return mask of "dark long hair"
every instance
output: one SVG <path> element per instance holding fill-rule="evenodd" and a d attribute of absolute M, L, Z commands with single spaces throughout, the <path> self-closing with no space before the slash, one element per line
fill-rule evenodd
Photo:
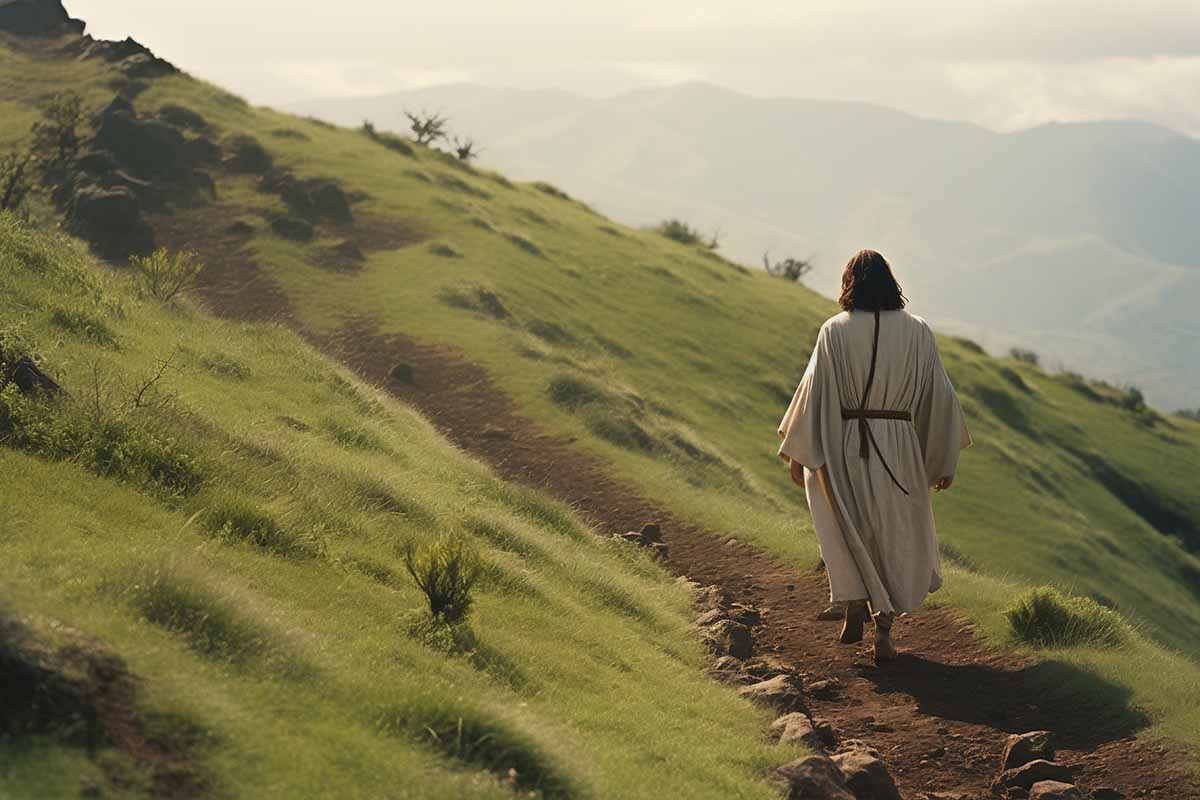
<path fill-rule="evenodd" d="M 842 275 L 841 288 L 838 303 L 843 310 L 885 311 L 903 309 L 907 303 L 907 299 L 892 272 L 890 265 L 882 255 L 874 250 L 864 249 L 855 254 L 847 263 Z"/>

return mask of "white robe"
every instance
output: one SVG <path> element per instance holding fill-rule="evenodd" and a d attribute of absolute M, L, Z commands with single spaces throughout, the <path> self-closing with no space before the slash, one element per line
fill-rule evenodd
<path fill-rule="evenodd" d="M 869 374 L 875 314 L 863 311 L 838 313 L 821 327 L 809 364 L 778 430 L 783 440 L 779 455 L 803 464 L 807 498 L 829 579 L 833 602 L 869 599 L 875 612 L 912 612 L 943 582 L 929 487 L 940 478 L 954 476 L 960 451 L 972 443 L 957 396 L 943 368 L 933 333 L 925 321 L 902 310 L 881 312 L 876 374 L 865 408 L 911 412 L 913 420 L 873 419 L 867 421 L 879 449 L 907 496 L 893 481 L 873 447 L 865 460 L 860 454 L 859 420 L 842 420 L 841 408 L 858 409 Z"/>

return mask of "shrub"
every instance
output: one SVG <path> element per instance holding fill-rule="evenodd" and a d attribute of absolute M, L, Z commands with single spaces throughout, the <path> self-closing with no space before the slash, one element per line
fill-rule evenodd
<path fill-rule="evenodd" d="M 14 382 L 0 390 L 0 444 L 33 453 L 50 460 L 69 460 L 100 476 L 160 489 L 171 495 L 188 495 L 198 490 L 204 481 L 203 471 L 195 458 L 182 447 L 165 423 L 163 408 L 113 408 L 98 387 L 89 399 L 64 396 L 55 399 L 22 395 Z"/>
<path fill-rule="evenodd" d="M 719 246 L 720 235 L 718 231 L 706 238 L 701 232 L 684 221 L 676 218 L 671 218 L 662 222 L 656 229 L 659 233 L 667 238 L 685 245 L 701 246 L 709 250 L 716 250 Z"/>
<path fill-rule="evenodd" d="M 765 270 L 770 276 L 794 282 L 798 282 L 814 268 L 811 260 L 797 259 L 788 257 L 781 261 L 772 262 L 769 252 L 763 254 L 763 261 Z"/>
<path fill-rule="evenodd" d="M 1090 599 L 1068 595 L 1050 587 L 1037 587 L 1020 595 L 1005 614 L 1015 636 L 1020 640 L 1040 646 L 1064 646 L 1077 644 L 1099 646 L 1116 646 L 1125 639 L 1126 627 L 1120 615 Z"/>
<path fill-rule="evenodd" d="M 55 93 L 42 109 L 42 118 L 32 126 L 33 140 L 31 150 L 45 179 L 49 182 L 56 182 L 64 176 L 67 168 L 77 157 L 81 144 L 81 128 L 84 122 L 83 102 L 80 95 L 71 91 Z"/>
<path fill-rule="evenodd" d="M 468 163 L 478 158 L 480 152 L 476 144 L 472 138 L 468 137 L 462 139 L 455 137 L 453 141 L 453 148 L 456 156 L 461 162 Z"/>
<path fill-rule="evenodd" d="M 0 159 L 0 211 L 19 212 L 34 185 L 30 171 L 32 156 L 18 153 L 14 150 Z"/>
<path fill-rule="evenodd" d="M 469 612 L 472 602 L 471 592 L 481 576 L 481 565 L 477 555 L 461 538 L 442 536 L 419 548 L 410 542 L 403 553 L 407 571 L 426 598 L 431 619 L 453 625 L 463 620 Z"/>
<path fill-rule="evenodd" d="M 417 144 L 428 146 L 446 138 L 449 119 L 442 115 L 425 111 L 418 113 L 405 110 L 404 114 L 408 118 L 413 135 Z"/>
<path fill-rule="evenodd" d="M 151 297 L 163 302 L 169 302 L 181 293 L 193 287 L 203 267 L 196 253 L 189 251 L 181 251 L 171 254 L 163 247 L 146 256 L 132 256 L 130 261 L 142 290 Z"/>
<path fill-rule="evenodd" d="M 1037 367 L 1040 363 L 1040 358 L 1038 354 L 1031 350 L 1014 347 L 1010 351 L 1010 357 L 1016 360 Z"/>

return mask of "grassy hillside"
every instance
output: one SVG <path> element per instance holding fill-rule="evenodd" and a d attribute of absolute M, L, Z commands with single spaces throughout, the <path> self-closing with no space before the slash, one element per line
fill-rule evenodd
<path fill-rule="evenodd" d="M 411 413 L 350 380 L 279 327 L 220 323 L 134 298 L 122 273 L 112 274 L 5 224 L 10 257 L 1 271 L 4 325 L 21 322 L 75 397 L 87 398 L 94 360 L 118 392 L 179 347 L 167 385 L 181 397 L 169 420 L 146 420 L 146 435 L 189 456 L 180 487 L 104 469 L 51 449 L 0 450 L 6 473 L 4 543 L 15 555 L 3 577 L 13 611 L 41 636 L 54 637 L 60 621 L 116 646 L 135 674 L 150 675 L 148 703 L 203 734 L 200 762 L 246 793 L 330 780 L 329 792 L 352 795 L 366 785 L 404 792 L 406 770 L 416 770 L 446 794 L 499 791 L 404 738 L 428 709 L 461 708 L 516 737 L 542 773 L 600 796 L 635 796 L 661 778 L 675 781 L 681 796 L 755 796 L 758 776 L 775 754 L 753 743 L 763 719 L 699 678 L 699 656 L 683 628 L 684 595 L 656 570 L 596 543 L 559 507 L 500 483 L 443 444 Z M 775 456 L 775 429 L 830 304 L 812 292 L 742 268 L 704 250 L 613 224 L 546 184 L 515 184 L 418 146 L 387 147 L 364 134 L 249 106 L 216 88 L 180 75 L 154 81 L 134 102 L 144 116 L 171 102 L 200 112 L 218 140 L 249 133 L 298 176 L 330 177 L 356 196 L 353 225 L 322 225 L 307 244 L 280 238 L 268 222 L 285 208 L 254 176 L 216 169 L 217 202 L 151 218 L 162 242 L 196 248 L 215 268 L 238 271 L 271 291 L 256 312 L 285 313 L 297 329 L 317 340 L 354 330 L 404 334 L 478 362 L 531 419 L 595 457 L 681 518 L 749 543 L 806 572 L 817 558 L 805 505 Z M 956 488 L 935 503 L 952 570 L 943 602 L 955 603 L 1000 641 L 1004 608 L 1021 587 L 1050 582 L 1113 606 L 1145 631 L 1117 650 L 1070 648 L 1048 652 L 1124 686 L 1155 721 L 1151 732 L 1194 743 L 1200 735 L 1200 716 L 1188 703 L 1200 686 L 1200 559 L 1199 424 L 1129 407 L 1117 391 L 984 353 L 967 342 L 944 339 L 941 348 L 979 444 L 965 455 Z M 448 660 L 405 637 L 402 615 L 418 603 L 400 574 L 395 546 L 432 529 L 468 530 L 486 547 L 495 577 L 478 608 L 476 656 Z M 98 109 L 112 97 L 113 70 L 93 62 L 58 62 L 0 48 L 1 142 L 19 142 L 48 91 L 71 85 Z M 268 516 L 274 552 L 232 541 L 225 525 L 248 502 Z M 50 779 L 45 763 L 79 763 L 84 753 L 46 744 L 8 775 L 17 786 Z M 329 251 L 346 239 L 364 251 L 364 263 L 332 268 Z M 156 623 L 162 596 L 215 612 L 177 615 Z"/>
<path fill-rule="evenodd" d="M 168 766 L 218 796 L 510 797 L 507 769 L 517 766 L 516 787 L 578 797 L 769 797 L 760 777 L 795 749 L 765 744 L 765 716 L 703 676 L 700 646 L 688 628 L 688 595 L 647 559 L 594 535 L 566 510 L 528 491 L 504 484 L 444 442 L 415 414 L 355 380 L 277 325 L 225 323 L 137 296 L 128 277 L 97 266 L 72 243 L 35 233 L 6 216 L 0 219 L 0 319 L 9 350 L 18 332 L 71 395 L 56 403 L 24 399 L 11 386 L 0 399 L 0 543 L 3 547 L 0 658 L 7 668 L 39 652 L 74 646 L 92 654 L 114 654 L 139 684 L 134 706 L 147 732 L 183 763 L 164 764 L 113 745 L 89 756 L 84 740 L 0 736 L 0 796 L 9 797 L 77 796 L 82 781 L 128 783 L 128 797 L 169 781 Z M 407 633 L 421 598 L 404 573 L 400 554 L 407 542 L 456 531 L 480 547 L 487 568 L 472 623 L 476 641 L 450 655 Z M 167 357 L 172 365 L 136 409 L 130 400 Z M 52 695 L 39 702 L 46 727 L 62 712 Z M 6 695 L 5 715 L 21 714 L 22 700 Z M 70 662 L 63 649 L 45 659 L 52 669 Z M 15 623 L 33 643 L 10 633 Z"/>
<path fill-rule="evenodd" d="M 454 348 L 484 367 L 525 412 L 551 430 L 569 435 L 675 512 L 808 567 L 816 556 L 804 509 L 774 454 L 774 429 L 805 363 L 818 325 L 835 309 L 820 296 L 647 231 L 621 229 L 545 184 L 512 185 L 500 176 L 468 170 L 442 154 L 415 147 L 410 155 L 389 150 L 362 134 L 240 105 L 218 90 L 183 77 L 159 81 L 136 101 L 148 113 L 167 101 L 196 108 L 223 133 L 250 132 L 300 175 L 330 176 L 369 198 L 355 208 L 358 229 L 324 231 L 309 245 L 275 237 L 261 219 L 282 205 L 257 190 L 255 177 L 220 176 L 220 203 L 198 215 L 187 244 L 202 250 L 230 219 L 247 219 L 257 227 L 243 250 L 284 294 L 298 324 L 317 337 L 333 334 L 351 320 Z M 1156 418 L 1124 411 L 1111 391 L 989 356 L 966 344 L 945 339 L 942 349 L 952 377 L 961 390 L 979 446 L 966 457 L 956 491 L 937 500 L 941 532 L 953 550 L 986 573 L 1060 582 L 1116 605 L 1174 647 L 1194 652 L 1200 642 L 1200 563 L 1181 543 L 1200 550 L 1200 427 L 1185 420 Z M 349 273 L 322 267 L 325 248 L 344 236 L 361 242 L 368 261 Z M 370 246 L 378 228 L 401 240 Z"/>

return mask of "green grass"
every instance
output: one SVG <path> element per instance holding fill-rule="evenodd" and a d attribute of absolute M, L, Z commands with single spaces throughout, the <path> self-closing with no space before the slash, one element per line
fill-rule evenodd
<path fill-rule="evenodd" d="M 259 226 L 247 247 L 286 294 L 300 325 L 315 336 L 333 333 L 346 318 L 373 317 L 383 333 L 401 333 L 454 349 L 487 369 L 501 391 L 549 432 L 567 437 L 670 511 L 809 571 L 816 560 L 816 544 L 804 504 L 775 455 L 775 429 L 832 303 L 803 287 L 773 280 L 694 244 L 614 225 L 542 184 L 519 184 L 455 163 L 423 147 L 395 153 L 365 135 L 247 105 L 217 88 L 182 76 L 154 82 L 135 102 L 144 113 L 171 102 L 197 110 L 224 136 L 251 134 L 297 174 L 330 176 L 367 196 L 354 214 L 398 221 L 425 237 L 414 245 L 370 251 L 361 271 L 338 273 L 319 268 L 319 246 L 283 242 Z M 1126 691 L 1153 714 L 1151 731 L 1190 744 L 1200 740 L 1200 720 L 1181 699 L 1195 689 L 1200 637 L 1200 423 L 1132 408 L 1124 393 L 1071 375 L 1056 376 L 1020 359 L 990 357 L 968 340 L 942 338 L 942 355 L 962 400 L 978 445 L 965 454 L 954 489 L 935 498 L 940 534 L 958 564 L 938 602 L 953 604 L 985 627 L 996 642 L 1010 642 L 1004 611 L 1024 590 L 1049 583 L 1114 609 L 1136 630 L 1121 648 L 1050 648 L 1039 657 L 1070 661 Z M 387 414 L 405 414 L 371 392 L 301 364 L 283 334 L 212 323 L 198 352 L 219 352 L 243 365 L 249 377 L 238 380 L 198 366 L 181 398 L 189 410 L 206 401 L 209 432 L 195 431 L 194 457 L 215 471 L 201 492 L 172 501 L 189 513 L 222 486 L 273 487 L 252 501 L 280 523 L 328 544 L 320 557 L 294 560 L 208 533 L 199 519 L 185 530 L 210 546 L 236 544 L 279 569 L 315 569 L 326 563 L 367 565 L 339 570 L 384 591 L 387 569 L 395 570 L 395 544 L 418 534 L 417 518 L 477 529 L 510 574 L 525 561 L 495 540 L 559 557 L 563 548 L 589 548 L 587 534 L 570 515 L 538 495 L 480 479 L 460 488 L 459 498 L 485 498 L 490 510 L 448 513 L 423 480 L 392 486 L 398 498 L 423 510 L 416 518 L 370 507 L 349 483 L 334 498 L 304 464 L 319 460 L 332 475 L 410 472 L 421 459 Z M 28 325 L 70 357 L 58 362 L 78 371 L 88 359 L 142 373 L 180 337 L 174 324 L 120 321 L 142 307 L 133 297 L 92 292 L 86 298 L 42 300 Z M 33 118 L 32 104 L 54 86 L 74 85 L 95 108 L 108 101 L 110 73 L 92 64 L 36 62 L 0 48 L 0 80 L 11 115 L 0 117 L 0 141 L 16 142 Z M 580 612 L 610 614 L 638 638 L 663 620 L 661 605 L 627 584 L 609 587 L 606 573 L 593 573 L 576 599 Z M 49 327 L 48 316 L 58 307 L 84 309 L 112 331 L 119 350 Z M 217 193 L 233 220 L 248 209 L 279 210 L 278 200 L 257 192 L 251 179 L 221 176 Z M 27 246 L 21 261 L 46 287 L 72 287 L 46 250 Z M 586 675 L 567 673 L 561 679 L 604 691 Z M 397 530 L 382 539 L 372 515 L 388 520 Z M 612 763 L 601 758 L 587 775 L 603 774 Z M 120 480 L 136 489 L 144 480 L 133 474 Z M 552 596 L 539 576 L 531 584 Z M 271 136 L 282 128 L 300 136 Z"/>
<path fill-rule="evenodd" d="M 0 615 L 21 619 L 47 648 L 70 633 L 113 650 L 136 678 L 144 724 L 204 733 L 178 738 L 195 767 L 220 797 L 512 797 L 511 786 L 547 797 L 772 797 L 765 772 L 797 755 L 794 747 L 770 745 L 765 733 L 770 717 L 703 675 L 705 656 L 690 627 L 689 599 L 676 583 L 641 554 L 633 555 L 589 531 L 568 509 L 532 491 L 505 484 L 445 442 L 416 414 L 354 379 L 280 326 L 216 321 L 183 304 L 163 305 L 138 294 L 131 275 L 96 265 L 68 240 L 33 231 L 6 217 L 0 219 L 0 321 L 21 332 L 71 397 L 57 400 L 4 396 L 21 410 L 0 433 Z M 153 791 L 144 769 L 108 744 L 90 752 L 59 729 L 0 739 L 0 796 L 77 797 L 84 781 L 98 782 L 108 796 L 142 797 Z M 123 422 L 118 447 L 141 453 L 143 431 L 193 466 L 187 491 L 174 491 L 150 468 L 113 469 L 93 456 L 85 401 L 96 375 L 112 387 L 111 407 L 121 409 L 125 390 L 174 350 L 180 353 L 160 388 L 175 399 L 170 407 L 148 405 Z M 448 642 L 424 634 L 411 623 L 428 607 L 404 569 L 404 550 L 444 535 L 470 542 L 484 563 L 468 622 Z M 119 337 L 119 351 L 60 333 L 45 311 L 86 294 L 102 300 L 95 315 Z M 28 431 L 39 424 L 70 433 L 33 440 Z M 212 364 L 240 364 L 236 379 Z"/>

